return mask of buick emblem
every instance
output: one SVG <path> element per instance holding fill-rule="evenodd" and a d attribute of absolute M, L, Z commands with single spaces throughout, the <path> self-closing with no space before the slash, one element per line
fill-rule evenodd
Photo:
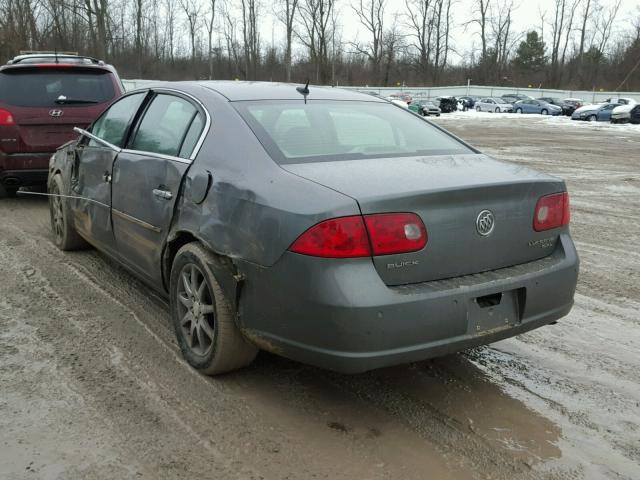
<path fill-rule="evenodd" d="M 63 110 L 53 109 L 49 111 L 49 115 L 53 117 L 59 117 L 63 115 Z"/>
<path fill-rule="evenodd" d="M 483 236 L 487 236 L 492 233 L 495 226 L 495 219 L 493 213 L 489 210 L 482 210 L 478 215 L 476 221 L 476 228 L 478 233 Z"/>

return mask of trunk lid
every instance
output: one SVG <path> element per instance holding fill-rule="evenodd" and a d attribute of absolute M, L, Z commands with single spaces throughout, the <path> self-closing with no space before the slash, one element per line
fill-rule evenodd
<path fill-rule="evenodd" d="M 532 261 L 550 254 L 557 241 L 558 231 L 534 232 L 533 227 L 534 210 L 538 199 L 543 195 L 565 191 L 565 184 L 560 180 L 517 165 L 500 162 L 480 154 L 469 155 L 393 158 L 281 165 L 285 170 L 350 196 L 357 201 L 363 214 L 398 212 L 413 212 L 421 217 L 427 229 L 428 243 L 422 251 L 404 254 L 377 256 L 372 259 L 380 276 L 388 286 L 429 281 L 477 273 Z M 480 235 L 477 226 L 478 216 L 485 210 L 491 211 L 496 221 L 490 235 Z"/>

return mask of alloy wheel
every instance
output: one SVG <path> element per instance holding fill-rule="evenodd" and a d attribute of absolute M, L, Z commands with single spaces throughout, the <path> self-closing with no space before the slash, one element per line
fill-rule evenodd
<path fill-rule="evenodd" d="M 195 354 L 199 356 L 207 356 L 213 347 L 216 335 L 215 328 L 215 309 L 213 304 L 214 300 L 209 286 L 203 273 L 198 266 L 192 263 L 188 263 L 181 270 L 178 283 L 177 299 L 178 313 L 180 321 L 180 326 L 188 347 Z"/>
<path fill-rule="evenodd" d="M 54 186 L 51 193 L 56 196 L 51 196 L 51 209 L 52 223 L 55 236 L 59 243 L 62 242 L 64 234 L 64 218 L 62 198 L 59 196 L 60 192 L 57 186 Z"/>

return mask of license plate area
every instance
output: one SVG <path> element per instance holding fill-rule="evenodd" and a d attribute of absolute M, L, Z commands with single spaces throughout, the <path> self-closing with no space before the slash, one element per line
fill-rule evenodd
<path fill-rule="evenodd" d="M 493 293 L 469 299 L 467 307 L 468 315 L 468 326 L 470 334 L 486 334 L 512 327 L 520 323 L 525 299 L 526 290 L 523 288 L 519 289 Z"/>

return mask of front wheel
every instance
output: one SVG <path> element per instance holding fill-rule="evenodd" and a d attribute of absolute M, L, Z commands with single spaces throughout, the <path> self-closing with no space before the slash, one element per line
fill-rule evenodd
<path fill-rule="evenodd" d="M 542 109 L 541 111 L 541 115 L 548 115 L 548 111 L 546 109 Z"/>
<path fill-rule="evenodd" d="M 495 113 L 499 113 L 500 112 L 500 108 L 498 107 L 495 108 Z"/>
<path fill-rule="evenodd" d="M 481 112 L 481 108 L 480 106 L 476 106 L 475 108 L 477 112 Z"/>
<path fill-rule="evenodd" d="M 181 248 L 176 255 L 171 271 L 170 288 L 171 311 L 175 332 L 183 355 L 190 365 L 206 375 L 217 375 L 244 367 L 252 362 L 258 352 L 257 348 L 246 340 L 236 325 L 235 316 L 234 299 L 227 298 L 209 266 L 219 261 L 198 243 L 189 243 Z"/>
<path fill-rule="evenodd" d="M 591 115 L 586 119 L 590 122 L 595 122 L 597 119 L 596 115 Z"/>

